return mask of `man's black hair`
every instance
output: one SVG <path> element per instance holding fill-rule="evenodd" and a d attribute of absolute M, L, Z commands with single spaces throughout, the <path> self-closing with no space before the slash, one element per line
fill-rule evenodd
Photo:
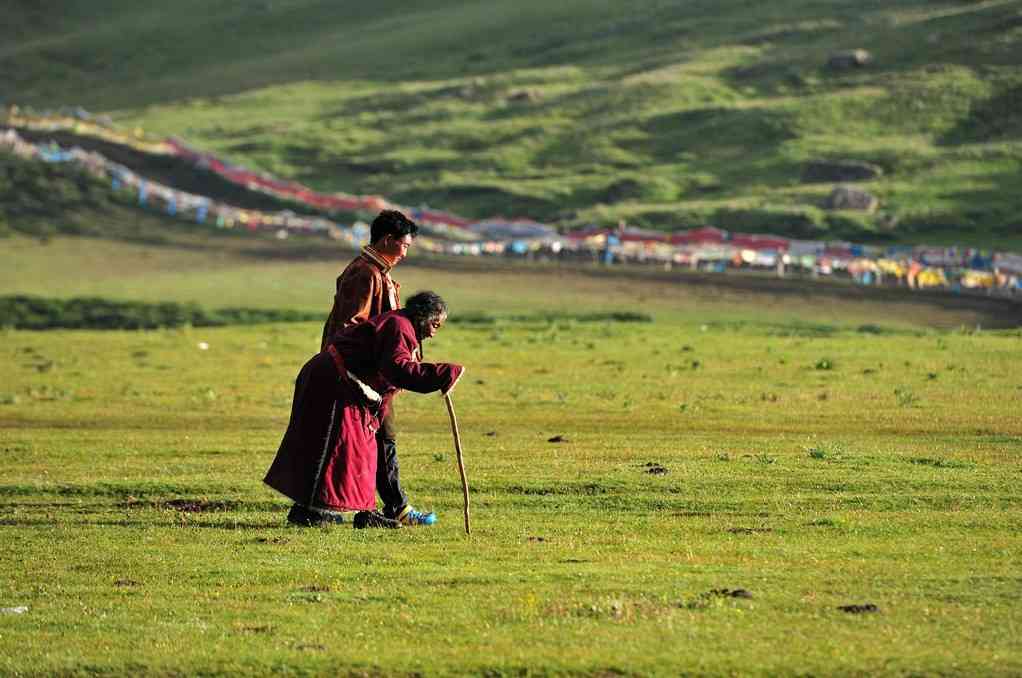
<path fill-rule="evenodd" d="M 447 314 L 447 304 L 440 296 L 431 291 L 422 291 L 415 294 L 406 300 L 404 308 L 410 319 L 417 325 L 431 321 Z"/>
<path fill-rule="evenodd" d="M 384 210 L 372 221 L 370 232 L 370 243 L 375 243 L 389 234 L 397 239 L 406 235 L 417 236 L 418 226 L 399 211 L 393 210 Z"/>

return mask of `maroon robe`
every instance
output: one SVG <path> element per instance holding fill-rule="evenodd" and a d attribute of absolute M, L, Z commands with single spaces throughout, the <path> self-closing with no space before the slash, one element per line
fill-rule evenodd
<path fill-rule="evenodd" d="M 298 375 L 289 426 L 264 482 L 302 506 L 338 510 L 373 510 L 376 504 L 376 484 L 377 448 L 375 434 L 395 392 L 404 389 L 420 393 L 450 392 L 463 371 L 463 366 L 447 363 L 422 363 L 418 361 L 419 343 L 412 323 L 403 311 L 392 311 L 339 331 L 325 350 L 308 361 Z"/>

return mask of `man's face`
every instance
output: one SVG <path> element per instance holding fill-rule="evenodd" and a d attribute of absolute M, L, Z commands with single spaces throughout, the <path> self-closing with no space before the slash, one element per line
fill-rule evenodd
<path fill-rule="evenodd" d="M 398 236 L 388 235 L 381 239 L 376 249 L 393 260 L 395 265 L 404 259 L 407 255 L 408 250 L 414 238 L 410 235 Z"/>

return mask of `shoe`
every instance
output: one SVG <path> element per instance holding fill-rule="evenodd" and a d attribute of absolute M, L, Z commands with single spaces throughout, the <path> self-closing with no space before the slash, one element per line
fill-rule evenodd
<path fill-rule="evenodd" d="M 308 527 L 314 526 L 318 524 L 318 516 L 307 509 L 306 507 L 296 504 L 292 506 L 287 515 L 287 522 L 292 525 Z"/>
<path fill-rule="evenodd" d="M 376 511 L 361 511 L 356 513 L 353 522 L 353 528 L 358 529 L 373 528 L 394 529 L 401 528 L 402 524 L 396 520 L 388 518 Z"/>
<path fill-rule="evenodd" d="M 424 513 L 416 510 L 410 506 L 407 506 L 398 514 L 397 519 L 401 524 L 409 526 L 431 526 L 437 522 L 437 515 L 433 512 Z"/>
<path fill-rule="evenodd" d="M 287 522 L 292 525 L 307 527 L 311 527 L 334 524 L 343 524 L 345 520 L 342 514 L 327 512 L 316 511 L 300 505 L 294 504 L 287 515 Z"/>

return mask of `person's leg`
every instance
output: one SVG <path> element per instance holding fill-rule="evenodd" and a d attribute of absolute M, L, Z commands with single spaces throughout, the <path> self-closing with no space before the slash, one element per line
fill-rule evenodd
<path fill-rule="evenodd" d="M 393 417 L 392 410 L 384 419 L 377 434 L 378 459 L 377 464 L 377 491 L 383 504 L 383 516 L 400 522 L 407 525 L 434 525 L 438 517 L 432 512 L 423 513 L 414 509 L 410 504 L 401 486 Z"/>
<path fill-rule="evenodd" d="M 385 437 L 385 426 L 377 434 L 378 459 L 376 480 L 377 491 L 383 504 L 383 514 L 390 518 L 396 518 L 408 503 L 400 483 L 400 473 L 397 452 L 396 441 L 392 438 Z"/>

